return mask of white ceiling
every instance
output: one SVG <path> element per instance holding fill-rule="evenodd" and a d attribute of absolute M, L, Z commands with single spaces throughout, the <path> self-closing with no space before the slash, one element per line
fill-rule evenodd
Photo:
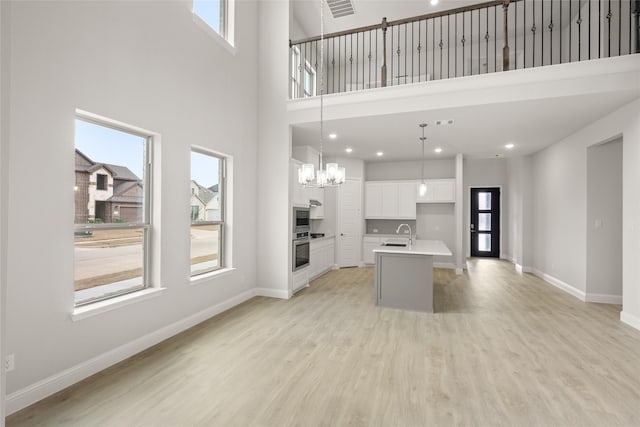
<path fill-rule="evenodd" d="M 439 5 L 431 6 L 429 0 L 423 0 L 419 1 L 411 0 L 352 0 L 355 11 L 354 15 L 337 18 L 333 18 L 329 9 L 325 3 L 325 34 L 331 33 L 368 25 L 379 24 L 385 16 L 389 21 L 441 11 L 475 4 L 483 2 L 476 0 L 439 0 Z M 320 0 L 292 0 L 293 15 L 306 34 L 291 34 L 292 40 L 320 35 Z"/>
<path fill-rule="evenodd" d="M 474 157 L 488 157 L 530 154 L 551 145 L 619 107 L 639 97 L 640 93 L 636 90 L 598 94 L 495 104 L 421 112 L 385 115 L 324 121 L 325 136 L 333 131 L 339 136 L 336 140 L 325 137 L 323 152 L 329 156 L 352 157 L 372 161 L 395 161 L 419 159 L 421 155 L 420 135 L 421 131 L 419 124 L 424 122 L 428 124 L 425 133 L 427 137 L 426 152 L 428 158 L 444 158 L 453 156 L 458 153 Z M 320 149 L 319 122 L 293 126 L 293 146 L 308 145 Z M 435 120 L 452 119 L 456 122 L 450 126 L 435 126 Z M 434 147 L 442 147 L 443 151 L 439 155 L 433 152 Z M 512 151 L 504 148 L 507 143 L 516 144 Z M 347 147 L 354 149 L 350 155 L 344 151 Z M 375 155 L 379 150 L 385 153 L 381 158 Z"/>

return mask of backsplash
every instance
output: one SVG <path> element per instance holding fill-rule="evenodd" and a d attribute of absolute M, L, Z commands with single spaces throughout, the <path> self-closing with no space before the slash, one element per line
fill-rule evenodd
<path fill-rule="evenodd" d="M 366 234 L 396 234 L 396 231 L 399 225 L 404 223 L 410 226 L 414 235 L 416 232 L 416 220 L 396 220 L 374 219 L 367 219 L 366 222 Z M 404 234 L 406 230 L 406 227 L 403 227 L 402 234 Z"/>

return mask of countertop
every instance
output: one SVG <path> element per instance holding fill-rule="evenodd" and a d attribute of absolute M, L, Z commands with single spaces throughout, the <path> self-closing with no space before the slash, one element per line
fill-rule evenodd
<path fill-rule="evenodd" d="M 396 253 L 403 254 L 439 256 L 450 256 L 453 254 L 446 245 L 442 241 L 436 240 L 415 240 L 411 246 L 412 247 L 382 246 L 373 250 L 374 253 Z"/>
<path fill-rule="evenodd" d="M 331 239 L 335 238 L 335 235 L 325 235 L 324 237 L 310 238 L 311 241 L 320 241 L 324 240 Z"/>
<path fill-rule="evenodd" d="M 367 233 L 363 236 L 366 237 L 387 238 L 409 238 L 409 234 L 392 234 L 372 233 Z M 412 234 L 414 241 L 416 238 L 416 234 Z"/>

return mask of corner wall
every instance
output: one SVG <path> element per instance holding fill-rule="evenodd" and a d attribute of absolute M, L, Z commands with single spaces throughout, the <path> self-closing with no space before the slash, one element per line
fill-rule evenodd
<path fill-rule="evenodd" d="M 584 300 L 590 300 L 586 285 L 587 265 L 587 147 L 621 137 L 623 141 L 623 245 L 622 249 L 623 271 L 623 309 L 620 319 L 640 330 L 640 270 L 636 267 L 640 256 L 640 159 L 640 100 L 636 100 L 615 111 L 533 156 L 532 175 L 535 184 L 533 194 L 533 255 L 532 264 L 537 274 L 547 277 L 553 283 Z"/>
<path fill-rule="evenodd" d="M 3 16 L 3 37 L 6 19 L 10 20 L 11 50 L 9 57 L 3 49 L 2 60 L 10 68 L 10 155 L 8 200 L 5 191 L 6 180 L 2 177 L 2 198 L 8 201 L 8 237 L 6 351 L 16 355 L 16 369 L 7 375 L 8 413 L 16 410 L 135 353 L 254 295 L 256 282 L 257 138 L 257 3 L 236 1 L 236 46 L 232 50 L 194 21 L 190 1 L 130 2 L 18 1 L 10 3 L 10 17 Z M 154 285 L 166 288 L 161 295 L 75 322 L 69 317 L 73 309 L 74 121 L 77 108 L 160 133 L 161 163 L 154 165 L 154 183 L 163 203 L 155 207 L 161 221 L 154 224 L 155 243 L 154 264 L 159 267 L 161 277 Z M 192 284 L 189 279 L 189 194 L 191 145 L 197 145 L 233 156 L 233 197 L 230 234 L 233 247 L 233 271 Z"/>

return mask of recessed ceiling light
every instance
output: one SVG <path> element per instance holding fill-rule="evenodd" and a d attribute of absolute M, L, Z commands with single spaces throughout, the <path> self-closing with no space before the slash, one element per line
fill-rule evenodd
<path fill-rule="evenodd" d="M 344 150 L 348 153 L 350 153 L 354 150 L 351 148 L 347 148 Z"/>
<path fill-rule="evenodd" d="M 433 7 L 434 6 L 438 4 L 438 0 L 431 0 L 430 3 Z"/>
<path fill-rule="evenodd" d="M 436 120 L 435 124 L 438 126 L 446 126 L 455 124 L 453 119 L 444 119 L 442 120 Z"/>
<path fill-rule="evenodd" d="M 337 134 L 335 133 L 330 133 L 329 136 L 330 139 L 335 139 L 337 138 Z"/>
<path fill-rule="evenodd" d="M 442 148 L 438 147 L 433 150 L 437 153 L 441 153 L 442 152 Z"/>
<path fill-rule="evenodd" d="M 514 148 L 514 144 L 513 143 L 509 143 L 505 145 L 505 148 L 510 149 Z"/>
<path fill-rule="evenodd" d="M 382 151 L 378 151 L 376 154 L 378 157 L 383 156 L 384 153 Z"/>

